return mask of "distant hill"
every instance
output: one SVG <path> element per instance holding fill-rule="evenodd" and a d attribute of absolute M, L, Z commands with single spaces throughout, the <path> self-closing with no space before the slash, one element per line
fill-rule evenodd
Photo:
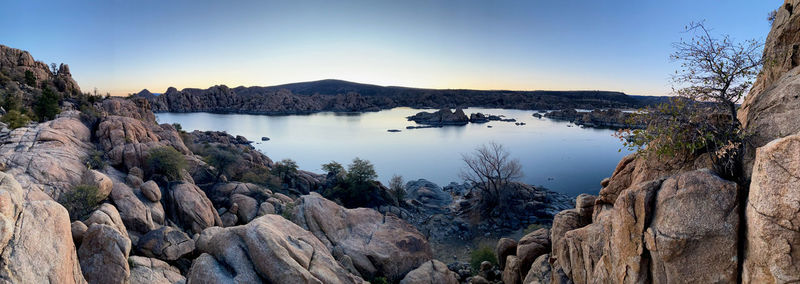
<path fill-rule="evenodd" d="M 636 108 L 662 101 L 666 97 L 630 96 L 621 92 L 605 91 L 523 91 L 448 89 L 429 89 L 389 86 L 382 86 L 330 79 L 317 81 L 295 83 L 263 87 L 242 87 L 230 88 L 222 84 L 206 89 L 187 88 L 179 91 L 171 87 L 162 95 L 156 96 L 146 90 L 135 95 L 149 99 L 155 111 L 166 112 L 224 112 L 273 114 L 306 113 L 322 111 L 372 111 L 402 106 L 420 108 L 484 107 L 539 110 L 571 108 Z"/>

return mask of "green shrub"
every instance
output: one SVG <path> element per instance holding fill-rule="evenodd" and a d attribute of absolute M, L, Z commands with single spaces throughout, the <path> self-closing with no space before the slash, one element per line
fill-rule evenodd
<path fill-rule="evenodd" d="M 281 178 L 285 182 L 295 177 L 296 177 L 298 171 L 298 167 L 295 161 L 290 159 L 284 159 L 279 162 L 275 163 L 273 169 L 273 173 L 277 176 Z"/>
<path fill-rule="evenodd" d="M 242 182 L 251 183 L 261 185 L 274 190 L 279 188 L 281 184 L 280 180 L 276 176 L 272 175 L 268 168 L 261 166 L 257 166 L 255 167 L 249 168 L 241 174 L 241 176 L 238 180 Z"/>
<path fill-rule="evenodd" d="M 403 177 L 398 175 L 394 175 L 389 182 L 389 187 L 390 193 L 395 201 L 397 206 L 399 206 L 403 204 L 405 200 L 406 196 L 406 192 L 404 186 L 404 182 Z"/>
<path fill-rule="evenodd" d="M 183 155 L 172 147 L 170 146 L 165 146 L 150 150 L 146 163 L 147 170 L 150 175 L 160 174 L 172 181 L 179 180 L 181 171 L 186 168 L 186 161 Z"/>
<path fill-rule="evenodd" d="M 388 280 L 384 277 L 375 277 L 369 282 L 372 284 L 389 284 Z"/>
<path fill-rule="evenodd" d="M 88 168 L 91 169 L 103 169 L 106 165 L 106 163 L 103 158 L 104 154 L 102 151 L 98 150 L 94 150 L 88 155 L 86 163 Z"/>
<path fill-rule="evenodd" d="M 328 173 L 332 173 L 335 175 L 342 175 L 346 174 L 346 172 L 343 166 L 339 163 L 335 161 L 330 161 L 332 162 L 321 165 L 322 170 Z"/>
<path fill-rule="evenodd" d="M 27 125 L 31 120 L 27 115 L 23 114 L 16 110 L 10 110 L 4 115 L 0 119 L 1 122 L 8 124 L 9 129 L 15 129 Z"/>
<path fill-rule="evenodd" d="M 39 121 L 45 121 L 54 119 L 60 112 L 59 104 L 60 96 L 49 88 L 44 88 L 41 95 L 39 96 L 34 105 L 34 113 L 39 119 Z"/>
<path fill-rule="evenodd" d="M 36 79 L 32 71 L 26 69 L 24 79 L 25 80 L 25 84 L 29 86 L 34 87 L 36 86 Z"/>
<path fill-rule="evenodd" d="M 349 166 L 348 164 L 347 180 L 352 183 L 362 183 L 366 182 L 371 181 L 377 178 L 377 175 L 372 164 L 367 160 L 363 160 L 359 158 L 355 158 Z"/>
<path fill-rule="evenodd" d="M 470 264 L 473 270 L 478 271 L 480 270 L 480 266 L 483 261 L 488 261 L 494 265 L 498 265 L 497 257 L 494 252 L 494 250 L 487 246 L 480 246 L 479 248 L 471 252 L 470 257 Z"/>
<path fill-rule="evenodd" d="M 60 197 L 58 202 L 67 209 L 72 220 L 78 220 L 92 212 L 99 204 L 103 198 L 100 196 L 98 187 L 90 185 L 78 185 L 70 191 L 63 193 Z"/>
<path fill-rule="evenodd" d="M 209 164 L 213 166 L 217 169 L 218 176 L 224 174 L 229 177 L 233 178 L 236 174 L 236 172 L 233 168 L 234 165 L 241 164 L 240 158 L 237 154 L 233 152 L 228 149 L 219 147 L 215 147 L 213 148 L 209 148 L 204 156 L 204 160 Z"/>
<path fill-rule="evenodd" d="M 282 213 L 281 211 L 281 216 L 290 221 L 294 218 L 294 214 L 295 204 L 293 203 L 287 203 L 284 207 Z"/>

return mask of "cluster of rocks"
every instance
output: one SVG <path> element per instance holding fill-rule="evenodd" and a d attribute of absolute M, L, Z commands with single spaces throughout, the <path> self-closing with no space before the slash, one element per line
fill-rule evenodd
<path fill-rule="evenodd" d="M 559 120 L 565 120 L 584 127 L 601 128 L 610 128 L 614 129 L 625 128 L 644 128 L 646 125 L 644 121 L 635 117 L 633 113 L 625 112 L 615 109 L 595 109 L 589 112 L 580 112 L 574 109 L 565 109 L 547 112 L 543 117 Z"/>
<path fill-rule="evenodd" d="M 0 132 L 0 163 L 4 172 L 0 174 L 0 250 L 4 251 L 0 264 L 0 281 L 31 283 L 47 282 L 68 283 L 159 283 L 193 282 L 228 283 L 233 281 L 287 283 L 301 282 L 358 283 L 380 276 L 400 282 L 409 273 L 412 280 L 431 276 L 430 269 L 444 273 L 438 265 L 426 266 L 432 259 L 427 239 L 411 225 L 399 218 L 383 215 L 371 209 L 347 210 L 317 195 L 303 197 L 298 200 L 253 184 L 221 180 L 199 187 L 194 178 L 206 179 L 211 168 L 184 144 L 182 136 L 172 125 L 157 124 L 146 100 L 114 98 L 95 104 L 99 117 L 95 122 L 82 121 L 77 111 L 65 111 L 55 120 Z M 168 180 L 158 174 L 144 172 L 149 151 L 161 147 L 172 147 L 182 154 L 188 164 L 177 180 Z M 98 188 L 88 198 L 101 200 L 100 204 L 86 216 L 73 216 L 56 201 L 76 190 L 78 184 Z M 216 133 L 194 133 L 185 136 L 211 145 L 250 146 L 242 139 Z M 106 167 L 91 169 L 84 163 L 96 150 L 101 149 Z M 262 155 L 247 161 L 270 167 L 271 161 Z M 300 226 L 287 219 L 293 215 Z M 319 177 L 308 177 L 319 184 Z"/>
<path fill-rule="evenodd" d="M 407 117 L 408 121 L 413 121 L 419 124 L 434 126 L 453 125 L 465 125 L 469 123 L 469 119 L 461 108 L 459 108 L 454 111 L 449 110 L 451 109 L 442 109 L 438 111 L 434 112 L 420 112 L 412 116 Z"/>
<path fill-rule="evenodd" d="M 503 210 L 492 210 L 490 214 L 485 215 L 478 205 L 481 201 L 480 196 L 471 192 L 472 185 L 452 183 L 445 187 L 441 187 L 427 180 L 421 179 L 414 181 L 410 181 L 405 185 L 406 197 L 405 203 L 403 207 L 389 206 L 378 207 L 379 211 L 394 214 L 414 225 L 427 237 L 429 241 L 438 244 L 468 241 L 488 233 L 500 236 L 526 227 L 532 224 L 550 224 L 554 215 L 562 210 L 573 207 L 573 200 L 567 196 L 541 188 L 515 182 L 508 187 L 509 197 L 506 203 L 502 205 Z M 476 214 L 482 215 L 479 221 L 469 217 Z"/>

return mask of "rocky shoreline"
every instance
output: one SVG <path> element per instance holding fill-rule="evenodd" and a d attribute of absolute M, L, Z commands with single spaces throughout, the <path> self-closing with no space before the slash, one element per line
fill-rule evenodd
<path fill-rule="evenodd" d="M 618 92 L 596 91 L 494 91 L 421 89 L 397 87 L 385 87 L 334 80 L 324 80 L 267 87 L 242 87 L 230 88 L 224 85 L 219 85 L 204 89 L 189 88 L 181 90 L 171 87 L 162 94 L 155 95 L 146 89 L 132 96 L 148 99 L 154 112 L 203 112 L 277 115 L 306 114 L 326 111 L 339 112 L 364 112 L 403 107 L 440 109 L 444 108 L 477 107 L 534 110 L 573 108 L 638 108 L 659 102 L 665 98 L 654 97 L 631 96 Z"/>
<path fill-rule="evenodd" d="M 581 112 L 574 109 L 565 109 L 547 112 L 544 117 L 556 120 L 568 121 L 583 127 L 619 129 L 624 128 L 638 129 L 646 127 L 646 123 L 632 113 L 616 109 L 597 109 L 587 112 Z"/>
<path fill-rule="evenodd" d="M 765 65 L 739 113 L 744 131 L 752 135 L 742 161 L 745 171 L 733 181 L 714 173 L 711 152 L 686 158 L 633 154 L 622 159 L 596 196 L 583 194 L 574 199 L 541 188 L 519 183 L 507 184 L 503 210 L 480 211 L 480 198 L 468 184 L 452 183 L 443 187 L 422 179 L 402 185 L 407 195 L 402 203 L 377 200 L 367 207 L 345 208 L 346 200 L 330 200 L 322 196 L 340 177 L 333 171 L 326 176 L 300 170 L 289 161 L 275 162 L 253 148 L 248 139 L 219 132 L 185 132 L 173 125 L 156 123 L 149 99 L 84 97 L 73 85 L 65 66 L 57 76 L 23 51 L 0 46 L 0 82 L 3 98 L 24 97 L 12 111 L 26 112 L 33 100 L 54 88 L 62 98 L 57 116 L 15 125 L 0 123 L 0 283 L 509 283 L 791 283 L 800 281 L 800 155 L 800 102 L 797 98 L 800 65 L 794 53 L 786 51 L 800 45 L 800 14 L 792 12 L 800 1 L 789 0 L 778 9 L 763 53 L 773 64 Z M 523 228 L 530 229 L 519 237 L 498 239 L 476 264 L 448 260 L 450 251 L 436 254 L 437 243 L 456 244 L 478 236 L 498 237 Z M 470 121 L 463 112 L 421 116 L 424 122 Z M 619 112 L 599 111 L 580 122 L 612 125 Z M 365 184 L 383 199 L 387 187 L 371 181 Z M 578 119 L 571 110 L 553 115 Z M 306 104 L 302 100 L 276 109 Z"/>

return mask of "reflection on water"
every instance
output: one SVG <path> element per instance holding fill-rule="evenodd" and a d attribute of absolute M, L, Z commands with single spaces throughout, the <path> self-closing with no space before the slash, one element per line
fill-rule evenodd
<path fill-rule="evenodd" d="M 404 118 L 421 110 L 405 108 L 366 113 L 334 113 L 330 112 L 305 115 L 271 116 L 261 115 L 194 113 L 157 113 L 159 123 L 180 123 L 185 130 L 210 130 L 225 131 L 233 135 L 241 135 L 255 142 L 254 146 L 274 160 L 293 158 L 302 169 L 322 173 L 319 165 L 334 160 L 346 165 L 355 157 L 371 160 L 375 166 L 381 181 L 386 183 L 393 174 L 400 174 L 407 180 L 425 178 L 440 185 L 459 180 L 459 173 L 462 167 L 461 154 L 470 152 L 478 145 L 492 141 L 503 144 L 522 164 L 524 173 L 523 182 L 542 186 L 567 194 L 598 193 L 600 179 L 610 175 L 620 158 L 627 154 L 624 150 L 619 153 L 620 142 L 612 136 L 613 130 L 567 127 L 568 123 L 532 117 L 533 111 L 469 108 L 466 113 L 480 112 L 506 116 L 527 124 L 521 127 L 509 122 L 493 122 L 460 126 L 406 130 L 405 126 L 416 125 Z M 401 129 L 398 133 L 386 132 L 390 129 Z M 269 137 L 271 141 L 261 142 L 261 137 Z"/>

